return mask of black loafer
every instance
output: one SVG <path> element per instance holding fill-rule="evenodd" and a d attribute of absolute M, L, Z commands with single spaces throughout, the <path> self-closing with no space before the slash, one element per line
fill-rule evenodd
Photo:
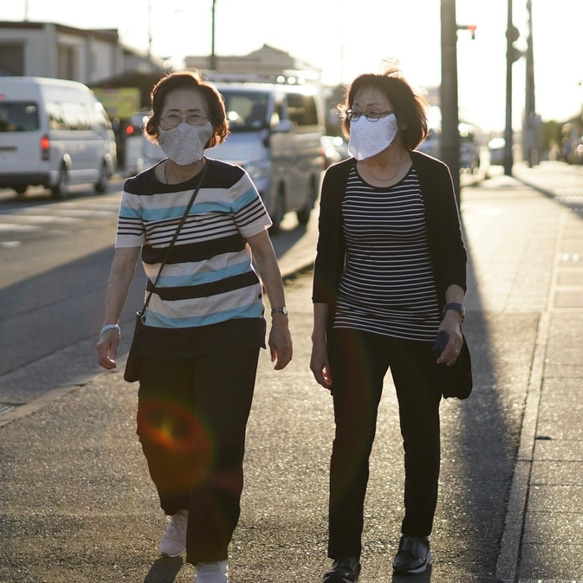
<path fill-rule="evenodd" d="M 420 537 L 403 535 L 400 540 L 399 549 L 393 564 L 393 571 L 397 574 L 418 574 L 424 572 L 432 560 L 432 556 L 428 537 Z"/>
<path fill-rule="evenodd" d="M 352 583 L 357 581 L 361 568 L 358 557 L 354 556 L 346 556 L 334 561 L 331 569 L 325 573 L 322 583 Z"/>

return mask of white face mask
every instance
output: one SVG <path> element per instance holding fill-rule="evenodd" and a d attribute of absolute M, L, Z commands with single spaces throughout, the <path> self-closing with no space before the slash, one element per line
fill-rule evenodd
<path fill-rule="evenodd" d="M 168 158 L 178 165 L 188 165 L 202 158 L 204 153 L 204 148 L 209 139 L 212 137 L 213 131 L 210 121 L 200 127 L 183 122 L 175 128 L 168 130 L 163 130 L 159 127 L 159 135 L 158 140 L 161 148 Z"/>
<path fill-rule="evenodd" d="M 393 141 L 399 130 L 395 113 L 391 114 L 375 121 L 370 121 L 363 115 L 356 121 L 350 121 L 350 134 L 348 148 L 349 153 L 358 160 L 363 160 L 379 153 L 388 147 Z"/>

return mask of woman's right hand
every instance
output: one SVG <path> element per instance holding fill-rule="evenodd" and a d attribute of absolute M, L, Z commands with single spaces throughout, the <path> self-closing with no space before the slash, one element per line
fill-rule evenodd
<path fill-rule="evenodd" d="M 116 248 L 107 286 L 104 319 L 105 324 L 119 321 L 135 271 L 140 247 Z M 120 336 L 119 330 L 115 328 L 108 328 L 100 337 L 96 347 L 98 358 L 98 363 L 107 370 L 116 369 L 116 359 Z"/>
<path fill-rule="evenodd" d="M 116 368 L 116 362 L 117 350 L 120 340 L 120 333 L 115 329 L 111 329 L 106 331 L 101 335 L 96 347 L 99 365 L 108 370 Z"/>
<path fill-rule="evenodd" d="M 325 341 L 319 341 L 317 342 L 313 342 L 310 364 L 310 368 L 316 381 L 323 387 L 330 390 L 332 383 L 327 353 L 327 346 Z"/>

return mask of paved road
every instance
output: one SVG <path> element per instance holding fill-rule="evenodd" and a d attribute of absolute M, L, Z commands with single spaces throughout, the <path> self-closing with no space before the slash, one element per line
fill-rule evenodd
<path fill-rule="evenodd" d="M 564 228 L 581 230 L 577 208 L 564 205 L 519 182 L 501 177 L 464 191 L 462 209 L 471 258 L 471 270 L 466 331 L 475 364 L 475 393 L 467 402 L 447 401 L 443 404 L 443 463 L 440 500 L 432 540 L 437 560 L 430 571 L 414 580 L 437 583 L 494 582 L 501 571 L 500 556 L 508 547 L 507 508 L 529 400 L 529 389 L 539 366 L 541 334 L 551 291 L 556 299 L 557 240 Z M 82 386 L 62 387 L 61 398 L 32 403 L 0 417 L 10 421 L 0 428 L 0 583 L 81 583 L 87 581 L 174 583 L 192 582 L 194 570 L 180 560 L 157 560 L 155 548 L 164 523 L 134 433 L 135 387 L 126 385 L 118 372 L 99 375 Z M 231 570 L 233 583 L 302 583 L 319 581 L 325 568 L 327 467 L 333 429 L 330 396 L 312 381 L 308 368 L 311 322 L 310 273 L 287 280 L 287 293 L 295 341 L 295 361 L 284 371 L 274 372 L 265 352 L 261 358 L 256 397 L 249 426 L 243 513 L 231 550 Z M 399 582 L 389 573 L 402 513 L 402 461 L 394 394 L 387 379 L 373 455 L 367 510 L 361 583 Z M 280 256 L 283 269 L 292 271 L 309 247 L 306 240 L 314 236 L 313 226 L 304 234 L 292 228 Z M 523 563 L 523 572 L 533 576 L 554 571 L 526 569 L 537 562 Z M 562 570 L 563 580 L 574 580 L 582 572 Z M 566 247 L 559 250 L 575 265 L 575 253 Z M 561 187 L 569 187 L 571 177 L 561 174 Z M 576 169 L 573 182 L 580 185 L 581 176 Z"/>
<path fill-rule="evenodd" d="M 82 356 L 93 352 L 94 334 L 101 324 L 104 289 L 113 252 L 113 243 L 120 196 L 119 180 L 106 195 L 98 195 L 80 187 L 71 188 L 70 197 L 63 201 L 54 201 L 41 189 L 32 189 L 23 200 L 16 200 L 4 191 L 0 197 L 0 356 L 0 408 L 26 403 L 53 388 L 68 383 L 90 378 L 99 372 L 95 364 Z M 143 278 L 132 289 L 132 300 L 124 316 L 131 319 L 131 310 L 142 296 Z"/>

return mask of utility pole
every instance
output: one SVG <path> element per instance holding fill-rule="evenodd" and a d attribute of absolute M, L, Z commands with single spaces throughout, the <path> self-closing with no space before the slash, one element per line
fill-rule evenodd
<path fill-rule="evenodd" d="M 441 158 L 449 167 L 453 180 L 456 197 L 459 205 L 460 199 L 460 170 L 459 157 L 460 143 L 459 136 L 457 58 L 457 31 L 456 8 L 455 0 L 441 0 L 441 74 L 440 103 L 442 119 L 442 127 L 440 151 Z"/>
<path fill-rule="evenodd" d="M 211 50 L 209 67 L 211 71 L 216 71 L 216 64 L 215 41 L 215 18 L 216 0 L 212 0 L 211 30 Z"/>
<path fill-rule="evenodd" d="M 147 61 L 148 59 L 147 67 L 149 73 L 151 70 L 152 48 L 152 0 L 148 0 L 148 38 Z"/>
<path fill-rule="evenodd" d="M 513 25 L 513 0 L 507 0 L 507 29 L 506 33 L 507 41 L 507 57 L 506 80 L 506 112 L 505 135 L 504 164 L 504 171 L 505 175 L 511 176 L 513 163 L 513 140 L 512 117 L 512 66 L 515 59 L 514 51 L 515 51 L 513 43 L 518 37 L 518 31 Z"/>
<path fill-rule="evenodd" d="M 526 56 L 526 85 L 524 130 L 523 143 L 524 153 L 523 157 L 528 163 L 530 168 L 538 163 L 537 132 L 537 120 L 535 104 L 534 56 L 533 45 L 532 0 L 527 0 L 528 24 L 528 34 Z"/>

